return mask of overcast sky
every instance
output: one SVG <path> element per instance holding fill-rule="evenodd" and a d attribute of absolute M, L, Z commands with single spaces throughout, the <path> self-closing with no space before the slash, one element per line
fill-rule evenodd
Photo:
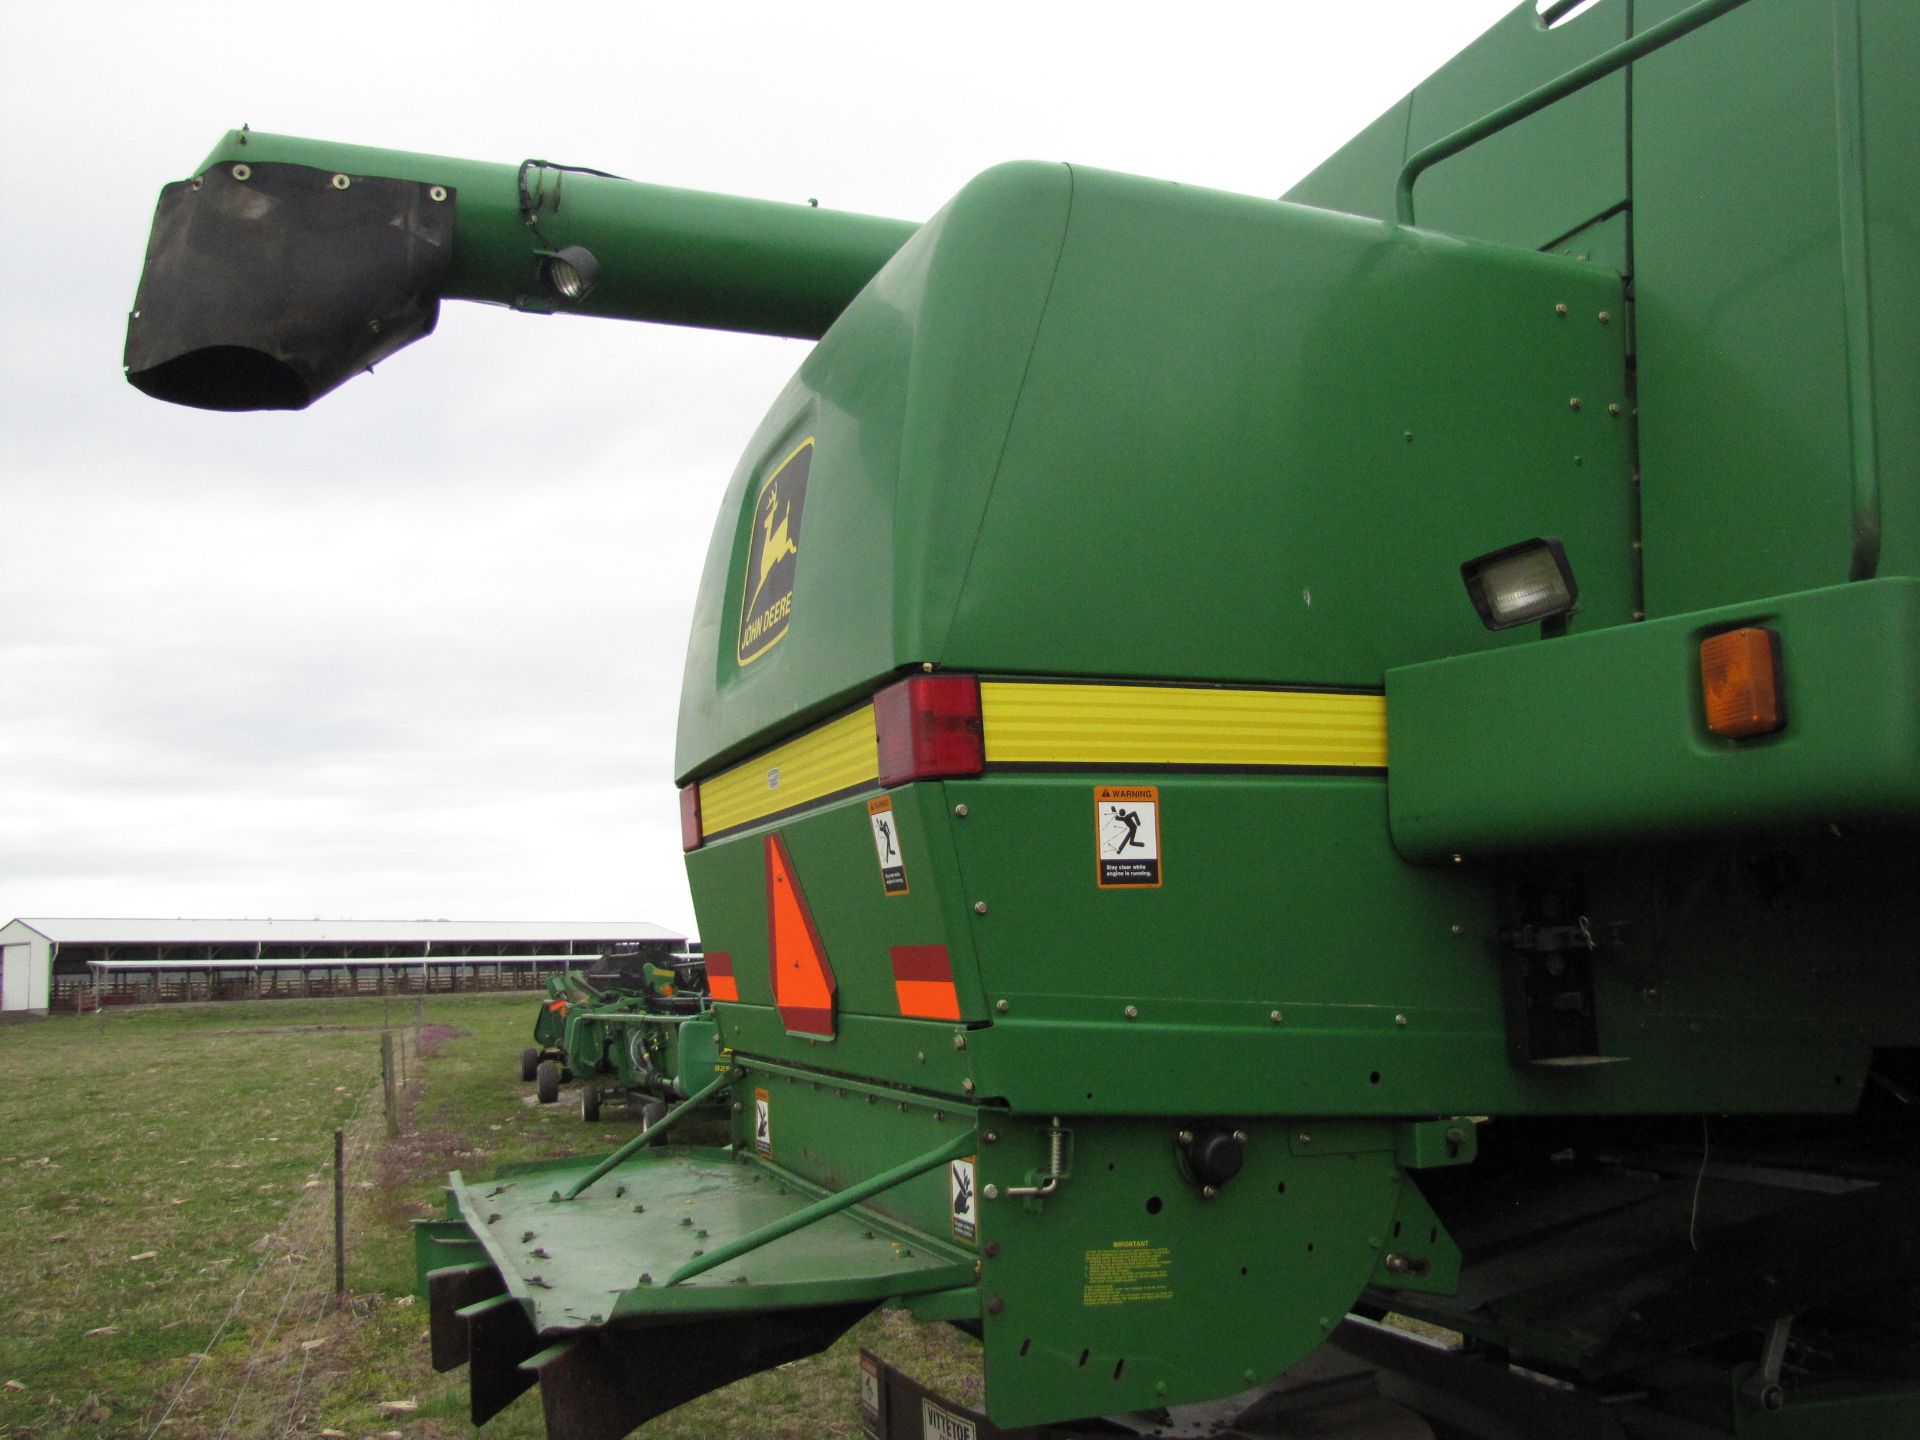
<path fill-rule="evenodd" d="M 1514 0 L 1277 0 L 1259 5 L 904 4 L 331 4 L 322 7 L 0 2 L 0 122 L 14 165 L 0 247 L 0 923 L 18 915 L 645 920 L 692 932 L 672 784 L 672 732 L 692 594 L 720 493 L 759 417 L 804 354 L 805 343 L 446 305 L 437 333 L 299 414 L 212 415 L 147 400 L 119 374 L 124 331 L 159 186 L 192 173 L 225 130 L 236 126 L 511 163 L 533 155 L 669 184 L 922 220 L 974 173 L 1007 158 L 1058 159 L 1275 196 L 1508 9 Z"/>

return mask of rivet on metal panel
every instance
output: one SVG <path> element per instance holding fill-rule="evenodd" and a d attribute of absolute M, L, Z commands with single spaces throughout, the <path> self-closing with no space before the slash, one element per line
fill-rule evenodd
<path fill-rule="evenodd" d="M 1298 1143 L 1302 1145 L 1310 1145 L 1313 1141 L 1313 1136 L 1307 1132 L 1301 1132 L 1298 1137 Z"/>
<path fill-rule="evenodd" d="M 964 1034 L 955 1034 L 953 1037 L 953 1048 L 958 1051 L 964 1051 L 967 1047 L 967 1042 Z"/>
<path fill-rule="evenodd" d="M 1395 1025 L 1402 1028 L 1406 1027 L 1409 1023 L 1408 1017 L 1404 1014 L 1396 1014 L 1394 1018 Z"/>
<path fill-rule="evenodd" d="M 1574 411 L 1580 411 L 1582 408 L 1582 401 L 1580 397 L 1575 396 L 1569 398 L 1569 408 Z"/>
<path fill-rule="evenodd" d="M 1461 936 L 1465 933 L 1465 928 L 1462 924 L 1456 923 L 1450 926 L 1450 933 L 1456 937 Z"/>
<path fill-rule="evenodd" d="M 982 1138 L 983 1142 L 988 1144 L 997 1143 L 998 1135 L 996 1131 L 987 1130 L 982 1133 Z"/>
<path fill-rule="evenodd" d="M 983 1253 L 988 1258 L 996 1258 L 1000 1253 L 1001 1248 L 999 1242 L 994 1240 L 988 1240 L 983 1247 Z"/>
<path fill-rule="evenodd" d="M 991 1201 L 999 1199 L 999 1190 L 997 1185 L 990 1183 L 983 1188 L 982 1193 L 985 1199 Z"/>
<path fill-rule="evenodd" d="M 997 1012 L 1004 1014 L 1009 1012 L 1011 1007 L 1009 1000 L 1002 998 L 996 1001 L 995 1007 Z"/>
<path fill-rule="evenodd" d="M 1192 1145 L 1195 1137 L 1194 1132 L 1188 1129 L 1177 1130 L 1175 1138 L 1176 1143 L 1182 1146 Z"/>
<path fill-rule="evenodd" d="M 1137 1019 L 1139 1014 L 1138 1007 L 1129 1003 L 1125 1008 L 1123 1013 L 1127 1019 Z"/>
<path fill-rule="evenodd" d="M 1270 1012 L 1269 1018 L 1272 1023 L 1276 1024 L 1280 1024 L 1284 1022 L 1284 1016 L 1282 1010 L 1275 1009 Z"/>
<path fill-rule="evenodd" d="M 994 1294 L 987 1302 L 987 1309 L 988 1313 L 997 1315 L 1003 1312 L 1005 1307 L 1003 1297 Z"/>
<path fill-rule="evenodd" d="M 1634 610 L 1632 618 L 1637 621 L 1642 621 L 1647 618 L 1645 610 Z"/>
<path fill-rule="evenodd" d="M 1618 418 L 1623 414 L 1623 409 L 1621 405 L 1616 402 L 1608 404 L 1608 414 L 1613 417 Z"/>
<path fill-rule="evenodd" d="M 954 813 L 957 818 L 966 818 L 969 813 L 969 807 L 964 803 L 955 804 Z"/>
<path fill-rule="evenodd" d="M 973 906 L 974 912 L 979 915 L 984 915 L 988 913 L 988 904 L 984 901 L 976 901 Z"/>
<path fill-rule="evenodd" d="M 1203 1199 L 1211 1199 L 1216 1197 L 1218 1193 L 1217 1187 L 1210 1184 L 1202 1185 L 1200 1193 Z"/>
<path fill-rule="evenodd" d="M 936 667 L 932 661 L 922 662 L 922 669 L 923 673 L 932 673 Z"/>
<path fill-rule="evenodd" d="M 1610 311 L 1603 311 L 1598 312 L 1597 318 L 1599 323 L 1603 325 L 1609 324 L 1611 319 Z"/>
<path fill-rule="evenodd" d="M 1659 997 L 1659 992 L 1657 988 L 1649 987 L 1642 991 L 1642 998 L 1648 1002 L 1655 1002 Z"/>
<path fill-rule="evenodd" d="M 1569 307 L 1564 303 L 1556 303 L 1554 307 L 1554 312 L 1556 316 L 1564 318 L 1569 314 Z"/>
<path fill-rule="evenodd" d="M 975 1089 L 975 1083 L 971 1077 L 962 1079 L 962 1087 L 963 1093 L 972 1094 Z"/>
<path fill-rule="evenodd" d="M 245 182 L 250 179 L 252 171 L 249 165 L 242 163 L 233 165 L 230 172 L 233 179 L 239 182 Z"/>
<path fill-rule="evenodd" d="M 926 1063 L 926 1058 L 924 1050 L 916 1053 L 916 1059 L 917 1063 L 924 1064 Z"/>
<path fill-rule="evenodd" d="M 1464 854 L 1456 852 L 1451 856 L 1452 864 L 1459 865 L 1464 863 L 1465 859 Z"/>

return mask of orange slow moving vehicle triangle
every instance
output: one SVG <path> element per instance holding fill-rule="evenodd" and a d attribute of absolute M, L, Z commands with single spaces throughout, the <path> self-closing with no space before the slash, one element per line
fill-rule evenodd
<path fill-rule="evenodd" d="M 791 858 L 780 834 L 767 835 L 766 848 L 770 964 L 773 994 L 784 1025 L 789 1032 L 827 1038 L 834 1037 L 835 979 L 824 948 L 805 901 Z"/>

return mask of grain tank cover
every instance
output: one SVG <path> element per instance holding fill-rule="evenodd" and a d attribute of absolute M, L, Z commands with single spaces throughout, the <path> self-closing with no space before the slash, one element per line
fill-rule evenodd
<path fill-rule="evenodd" d="M 303 409 L 354 375 L 432 331 L 451 258 L 455 207 L 450 189 L 410 181 L 333 173 L 292 163 L 235 163 L 210 166 L 201 176 L 165 186 L 156 211 L 140 287 L 129 323 L 125 362 L 130 383 L 155 398 L 198 408 L 225 411 Z"/>

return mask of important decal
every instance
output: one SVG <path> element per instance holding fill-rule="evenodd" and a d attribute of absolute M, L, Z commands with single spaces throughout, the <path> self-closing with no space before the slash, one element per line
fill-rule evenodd
<path fill-rule="evenodd" d="M 1160 886 L 1162 878 L 1157 786 L 1102 786 L 1095 789 L 1097 884 L 1102 888 L 1151 888 Z"/>
<path fill-rule="evenodd" d="M 814 444 L 810 436 L 777 467 L 759 490 L 749 521 L 751 529 L 746 572 L 744 579 L 736 653 L 737 662 L 744 666 L 761 657 L 786 634 L 791 616 L 804 502 Z"/>
<path fill-rule="evenodd" d="M 756 1088 L 754 1092 L 754 1142 L 756 1153 L 762 1157 L 771 1158 L 772 1151 L 770 1132 L 770 1106 L 768 1090 Z"/>
<path fill-rule="evenodd" d="M 950 1412 L 929 1398 L 923 1397 L 921 1403 L 923 1431 L 923 1440 L 977 1440 L 977 1427 L 971 1419 Z"/>
<path fill-rule="evenodd" d="M 968 1157 L 950 1162 L 950 1192 L 953 1236 L 958 1240 L 972 1244 L 977 1239 L 977 1194 L 975 1157 Z"/>
<path fill-rule="evenodd" d="M 1174 1294 L 1171 1278 L 1171 1247 L 1157 1247 L 1143 1240 L 1115 1240 L 1108 1248 L 1086 1250 L 1082 1304 L 1088 1307 L 1117 1306 L 1132 1303 L 1173 1300 Z"/>
<path fill-rule="evenodd" d="M 881 1384 L 877 1359 L 863 1350 L 859 1358 L 860 1390 L 860 1404 L 863 1432 L 876 1440 L 879 1435 L 881 1400 Z"/>
<path fill-rule="evenodd" d="M 868 801 L 867 807 L 884 892 L 887 896 L 908 894 L 906 865 L 890 796 L 880 796 Z"/>

